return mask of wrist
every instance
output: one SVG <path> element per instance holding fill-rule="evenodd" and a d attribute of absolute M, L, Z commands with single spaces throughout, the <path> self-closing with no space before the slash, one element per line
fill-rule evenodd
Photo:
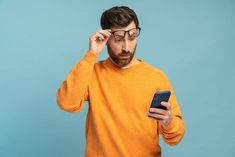
<path fill-rule="evenodd" d="M 162 125 L 164 129 L 170 129 L 176 125 L 177 121 L 176 117 L 173 117 L 168 121 L 169 122 L 164 125 Z"/>
<path fill-rule="evenodd" d="M 94 50 L 90 49 L 87 51 L 89 51 L 98 56 L 98 55 L 101 53 Z"/>

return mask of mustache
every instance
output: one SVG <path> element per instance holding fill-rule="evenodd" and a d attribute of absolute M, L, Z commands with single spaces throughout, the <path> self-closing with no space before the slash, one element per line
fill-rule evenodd
<path fill-rule="evenodd" d="M 124 56 L 128 55 L 132 55 L 133 54 L 129 51 L 123 51 L 118 55 L 121 56 L 126 55 Z"/>

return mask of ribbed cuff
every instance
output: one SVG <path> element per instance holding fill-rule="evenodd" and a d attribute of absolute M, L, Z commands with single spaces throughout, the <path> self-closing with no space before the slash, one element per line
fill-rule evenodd
<path fill-rule="evenodd" d="M 91 51 L 88 51 L 85 55 L 83 59 L 89 63 L 95 63 L 98 57 L 98 55 L 97 55 Z"/>

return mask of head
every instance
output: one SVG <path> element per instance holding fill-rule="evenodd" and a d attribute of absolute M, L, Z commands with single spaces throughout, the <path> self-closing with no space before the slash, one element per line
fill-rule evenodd
<path fill-rule="evenodd" d="M 110 58 L 120 67 L 124 67 L 128 65 L 132 60 L 134 56 L 137 45 L 137 41 L 140 29 L 138 19 L 134 11 L 131 9 L 125 6 L 121 6 L 119 7 L 117 6 L 104 11 L 101 17 L 101 25 L 102 29 L 111 29 L 112 31 L 112 35 L 109 39 L 107 43 L 107 48 Z"/>

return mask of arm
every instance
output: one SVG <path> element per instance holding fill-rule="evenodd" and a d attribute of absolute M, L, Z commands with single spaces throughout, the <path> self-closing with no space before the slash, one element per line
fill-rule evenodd
<path fill-rule="evenodd" d="M 166 110 L 151 108 L 150 111 L 149 116 L 157 121 L 158 126 L 158 130 L 159 132 L 162 136 L 164 141 L 168 144 L 173 146 L 180 142 L 183 136 L 185 131 L 185 127 L 181 112 L 175 95 L 171 85 L 167 77 L 163 72 L 162 75 L 164 87 L 165 88 L 161 90 L 169 90 L 171 91 L 171 95 L 169 101 L 167 102 L 162 102 L 161 104 L 167 108 Z"/>
<path fill-rule="evenodd" d="M 61 109 L 72 113 L 80 111 L 83 107 L 84 103 L 84 101 L 88 99 L 89 93 L 88 89 L 90 80 L 91 80 L 95 62 L 100 54 L 104 48 L 111 34 L 110 31 L 112 30 L 99 30 L 90 37 L 89 44 L 89 50 L 81 61 L 80 61 L 74 66 L 64 82 L 63 82 L 61 86 L 57 92 L 57 103 Z"/>
<path fill-rule="evenodd" d="M 183 137 L 185 131 L 185 127 L 181 112 L 177 100 L 170 82 L 165 74 L 163 74 L 163 78 L 165 83 L 166 89 L 169 89 L 172 93 L 168 103 L 171 107 L 171 114 L 172 118 L 168 124 L 166 125 L 162 125 L 159 123 L 158 122 L 159 130 L 159 131 L 163 138 L 166 143 L 173 146 L 180 142 L 180 141 Z"/>
<path fill-rule="evenodd" d="M 60 108 L 71 113 L 76 112 L 81 110 L 84 104 L 84 101 L 87 100 L 88 96 L 88 90 L 89 82 L 91 79 L 94 65 L 96 60 L 98 56 L 90 51 L 88 51 L 84 58 L 80 61 L 74 66 L 64 82 L 62 84 L 57 93 L 57 102 Z"/>

